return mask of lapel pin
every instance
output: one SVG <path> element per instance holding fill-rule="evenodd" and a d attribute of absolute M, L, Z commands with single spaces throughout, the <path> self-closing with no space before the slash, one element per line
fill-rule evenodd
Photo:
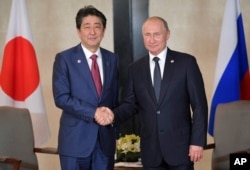
<path fill-rule="evenodd" d="M 172 60 L 169 62 L 173 63 L 176 61 Z"/>
<path fill-rule="evenodd" d="M 77 63 L 81 63 L 81 60 L 79 59 L 78 58 Z"/>

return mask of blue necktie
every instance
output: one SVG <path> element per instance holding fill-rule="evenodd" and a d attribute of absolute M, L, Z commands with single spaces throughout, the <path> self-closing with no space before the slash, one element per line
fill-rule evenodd
<path fill-rule="evenodd" d="M 154 79 L 153 77 L 154 81 L 153 80 L 154 84 L 154 88 L 155 94 L 157 101 L 159 100 L 161 85 L 161 73 L 159 63 L 158 61 L 161 60 L 157 57 L 154 57 L 153 59 L 155 63 L 154 74 Z"/>

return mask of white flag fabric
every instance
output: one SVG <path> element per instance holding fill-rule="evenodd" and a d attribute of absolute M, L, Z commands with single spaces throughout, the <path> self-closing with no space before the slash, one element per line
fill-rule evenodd
<path fill-rule="evenodd" d="M 35 51 L 33 47 L 33 43 L 25 0 L 13 0 L 12 3 L 9 24 L 4 52 L 2 60 L 2 66 L 0 74 L 0 106 L 12 106 L 20 108 L 26 108 L 30 111 L 32 120 L 34 136 L 35 140 L 35 146 L 39 147 L 44 144 L 48 140 L 50 136 L 50 132 L 49 127 L 47 116 L 43 99 L 42 89 L 40 83 L 39 71 Z"/>

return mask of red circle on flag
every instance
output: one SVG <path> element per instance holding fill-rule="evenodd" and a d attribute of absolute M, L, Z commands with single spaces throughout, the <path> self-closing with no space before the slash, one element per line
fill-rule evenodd
<path fill-rule="evenodd" d="M 2 66 L 2 70 L 0 79 L 0 83 L 3 91 L 9 96 L 13 99 L 19 101 L 24 101 L 27 97 L 33 93 L 38 86 L 39 82 L 39 74 L 36 56 L 34 49 L 31 43 L 27 40 L 21 37 L 16 37 L 7 43 L 5 47 Z"/>

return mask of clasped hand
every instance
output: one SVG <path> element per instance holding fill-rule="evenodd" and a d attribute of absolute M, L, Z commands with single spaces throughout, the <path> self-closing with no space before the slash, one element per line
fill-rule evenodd
<path fill-rule="evenodd" d="M 98 107 L 96 110 L 94 117 L 95 121 L 100 125 L 104 126 L 112 123 L 114 119 L 114 114 L 109 108 L 105 107 Z"/>

